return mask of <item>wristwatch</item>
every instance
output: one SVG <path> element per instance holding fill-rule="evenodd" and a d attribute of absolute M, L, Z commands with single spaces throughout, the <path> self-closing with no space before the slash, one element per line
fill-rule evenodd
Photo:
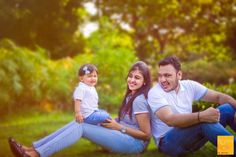
<path fill-rule="evenodd" d="M 124 133 L 125 134 L 127 130 L 127 128 L 123 126 L 120 130 L 120 132 Z"/>

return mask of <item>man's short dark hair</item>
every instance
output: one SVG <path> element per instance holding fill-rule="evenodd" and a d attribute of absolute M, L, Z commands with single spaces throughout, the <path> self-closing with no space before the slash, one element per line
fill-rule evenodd
<path fill-rule="evenodd" d="M 175 71 L 180 71 L 181 70 L 181 66 L 180 61 L 176 56 L 170 56 L 168 57 L 167 57 L 163 59 L 158 62 L 159 67 L 162 66 L 168 65 L 170 64 L 177 70 Z"/>

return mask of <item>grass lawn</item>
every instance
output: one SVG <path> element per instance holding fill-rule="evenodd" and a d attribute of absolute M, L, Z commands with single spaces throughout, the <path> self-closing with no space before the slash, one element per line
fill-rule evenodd
<path fill-rule="evenodd" d="M 13 137 L 26 145 L 30 146 L 32 141 L 39 139 L 45 136 L 64 125 L 68 122 L 72 120 L 73 118 L 72 114 L 59 112 L 48 113 L 30 112 L 22 114 L 9 115 L 1 119 L 0 128 L 0 157 L 11 157 L 13 156 L 9 148 L 7 141 L 7 137 Z M 98 146 L 85 139 L 81 139 L 75 144 L 53 155 L 53 157 L 85 157 L 83 156 L 92 157 L 127 157 L 132 155 L 122 155 L 118 154 L 110 153 Z M 208 142 L 202 149 L 192 154 L 186 155 L 188 157 L 192 156 L 197 157 L 195 156 L 207 157 L 216 156 L 216 149 Z M 167 156 L 162 153 L 158 152 L 152 139 L 148 147 L 147 151 L 138 156 L 147 157 L 164 157 Z M 137 156 L 136 154 L 132 156 Z"/>

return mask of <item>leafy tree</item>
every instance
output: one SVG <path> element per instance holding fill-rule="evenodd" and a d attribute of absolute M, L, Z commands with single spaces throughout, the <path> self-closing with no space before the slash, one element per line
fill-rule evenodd
<path fill-rule="evenodd" d="M 125 90 L 126 86 L 126 79 L 128 71 L 130 67 L 137 59 L 135 55 L 132 39 L 125 33 L 121 32 L 105 19 L 100 19 L 103 20 L 100 30 L 92 34 L 88 41 L 89 52 L 93 54 L 92 62 L 98 67 L 99 78 L 99 82 L 97 88 L 100 100 L 102 107 L 108 110 L 112 110 L 117 109 L 121 102 L 124 95 Z"/>
<path fill-rule="evenodd" d="M 230 47 L 233 53 L 234 60 L 236 57 L 236 44 L 235 46 L 236 40 L 236 2 L 235 0 L 230 4 L 228 4 L 228 7 L 224 9 L 225 11 L 223 12 L 222 10 L 221 14 L 224 21 L 224 23 L 227 27 L 226 36 L 227 36 L 226 41 L 226 45 Z M 226 18 L 223 17 L 228 17 Z"/>
<path fill-rule="evenodd" d="M 29 50 L 25 48 L 18 47 L 12 42 L 8 40 L 3 40 L 0 44 L 0 87 L 1 91 L 0 98 L 1 102 L 0 104 L 0 108 L 7 108 L 10 112 L 15 106 L 15 109 L 19 109 L 21 106 L 25 105 L 34 104 L 42 99 L 43 94 L 44 90 L 44 83 L 48 80 L 47 62 L 45 59 L 45 52 L 41 49 L 37 49 L 37 53 L 33 53 Z"/>
<path fill-rule="evenodd" d="M 55 109 L 72 109 L 72 95 L 74 88 L 78 82 L 78 70 L 81 65 L 87 63 L 92 63 L 97 65 L 99 73 L 99 82 L 97 88 L 99 95 L 101 107 L 113 111 L 118 108 L 116 106 L 120 104 L 124 94 L 126 86 L 126 76 L 131 64 L 138 59 L 135 56 L 131 38 L 125 34 L 120 32 L 116 29 L 113 29 L 112 25 L 107 25 L 106 27 L 108 31 L 101 30 L 98 32 L 94 33 L 87 43 L 89 46 L 86 53 L 77 55 L 73 58 L 69 57 L 54 61 L 48 58 L 45 50 L 38 48 L 37 51 L 32 51 L 24 47 L 20 47 L 10 40 L 2 40 L 0 43 L 0 87 L 1 91 L 0 96 L 0 111 L 3 111 L 7 113 L 15 111 L 24 107 L 39 107 L 47 111 L 52 111 Z"/>
<path fill-rule="evenodd" d="M 9 0 L 0 0 L 0 39 L 6 38 L 10 38 L 19 45 L 34 48 L 36 44 L 44 48 L 49 50 L 51 58 L 60 58 L 66 56 L 72 56 L 78 53 L 83 51 L 84 45 L 84 38 L 80 35 L 75 36 L 75 33 L 78 27 L 82 20 L 82 15 L 85 14 L 82 5 L 82 1 L 74 0 Z"/>
<path fill-rule="evenodd" d="M 138 54 L 139 58 L 143 59 L 152 58 L 157 59 L 161 55 L 167 53 L 173 53 L 178 55 L 187 60 L 191 54 L 190 59 L 204 58 L 215 59 L 219 56 L 222 60 L 222 56 L 229 55 L 228 50 L 225 46 L 224 43 L 226 36 L 226 26 L 228 22 L 231 22 L 232 16 L 232 12 L 235 12 L 235 2 L 232 0 L 224 0 L 214 1 L 210 0 L 206 1 L 198 0 L 191 1 L 181 0 L 172 0 L 168 1 L 164 0 L 133 0 L 123 1 L 117 0 L 109 1 L 97 0 L 95 3 L 98 9 L 98 16 L 108 16 L 112 22 L 113 21 L 118 28 L 121 28 L 123 24 L 128 24 L 133 32 L 132 36 L 135 42 L 135 48 Z M 229 59 L 229 57 L 223 58 L 224 59 Z M 223 52 L 223 55 L 218 54 Z"/>
<path fill-rule="evenodd" d="M 35 51 L 32 51 L 26 48 L 17 46 L 15 43 L 9 40 L 2 40 L 0 43 L 0 87 L 1 91 L 0 96 L 0 111 L 13 112 L 23 107 L 27 107 L 39 106 L 47 111 L 55 109 L 63 109 L 72 108 L 72 94 L 74 87 L 78 81 L 77 78 L 77 70 L 80 65 L 86 60 L 87 61 L 91 60 L 91 55 L 79 55 L 74 59 L 69 57 L 54 61 L 50 60 L 47 56 L 45 50 L 39 48 Z"/>

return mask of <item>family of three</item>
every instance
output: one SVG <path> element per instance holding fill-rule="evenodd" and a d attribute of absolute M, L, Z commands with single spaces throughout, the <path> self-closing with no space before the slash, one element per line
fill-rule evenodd
<path fill-rule="evenodd" d="M 11 150 L 16 157 L 44 157 L 49 156 L 71 145 L 76 142 L 81 138 L 85 138 L 98 145 L 112 152 L 124 154 L 138 154 L 142 152 L 146 149 L 152 135 L 157 147 L 163 153 L 173 156 L 177 156 L 198 150 L 208 141 L 217 146 L 217 136 L 221 135 L 229 136 L 233 135 L 224 128 L 228 125 L 236 132 L 236 118 L 235 114 L 236 108 L 236 100 L 230 96 L 210 89 L 197 82 L 190 80 L 182 80 L 181 65 L 177 57 L 171 56 L 165 58 L 158 63 L 158 83 L 151 88 L 151 75 L 148 67 L 144 62 L 139 61 L 132 65 L 128 73 L 126 81 L 127 83 L 127 89 L 119 110 L 118 118 L 112 119 L 107 112 L 98 108 L 98 96 L 95 87 L 98 76 L 97 68 L 91 64 L 86 64 L 80 67 L 78 75 L 80 81 L 74 92 L 75 112 L 75 119 L 61 128 L 47 136 L 39 140 L 32 143 L 32 146 L 28 147 L 21 144 L 11 137 L 8 140 Z M 192 112 L 192 103 L 197 100 L 201 100 L 220 104 L 217 109 L 211 107 L 199 112 Z M 236 150 L 236 140 L 234 137 L 234 150 Z"/>

